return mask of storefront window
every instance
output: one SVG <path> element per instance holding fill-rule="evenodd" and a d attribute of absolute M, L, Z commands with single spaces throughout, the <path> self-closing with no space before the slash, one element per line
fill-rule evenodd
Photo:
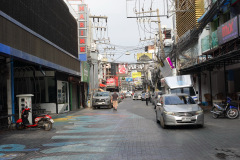
<path fill-rule="evenodd" d="M 58 102 L 60 104 L 68 103 L 68 84 L 67 82 L 59 81 L 58 84 L 58 88 L 57 92 Z"/>
<path fill-rule="evenodd" d="M 39 86 L 41 90 L 41 103 L 56 103 L 56 90 L 55 92 L 56 88 L 55 81 L 54 77 L 43 77 L 39 78 L 39 80 L 40 86 Z"/>

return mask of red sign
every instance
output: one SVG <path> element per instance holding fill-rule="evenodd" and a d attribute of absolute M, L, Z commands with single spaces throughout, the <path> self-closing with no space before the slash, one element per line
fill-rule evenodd
<path fill-rule="evenodd" d="M 111 86 L 115 85 L 115 79 L 113 78 L 109 78 L 108 80 L 107 78 L 107 83 L 105 83 L 109 86 Z"/>
<path fill-rule="evenodd" d="M 119 69 L 119 74 L 126 74 L 126 69 L 125 65 L 120 65 L 119 63 L 118 71 Z"/>
<path fill-rule="evenodd" d="M 118 85 L 118 76 L 115 76 L 115 83 L 117 87 Z"/>

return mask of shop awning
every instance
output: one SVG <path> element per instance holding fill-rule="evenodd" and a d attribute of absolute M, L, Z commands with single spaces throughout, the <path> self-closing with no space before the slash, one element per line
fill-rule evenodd
<path fill-rule="evenodd" d="M 225 54 L 221 55 L 217 57 L 201 63 L 191 66 L 187 68 L 182 69 L 180 70 L 181 74 L 189 74 L 193 73 L 200 72 L 208 70 L 211 70 L 216 67 L 223 67 L 225 64 L 226 66 L 235 64 L 240 63 L 240 49 L 232 51 L 231 51 Z"/>
<path fill-rule="evenodd" d="M 107 86 L 101 83 L 98 85 L 101 87 L 105 87 Z"/>

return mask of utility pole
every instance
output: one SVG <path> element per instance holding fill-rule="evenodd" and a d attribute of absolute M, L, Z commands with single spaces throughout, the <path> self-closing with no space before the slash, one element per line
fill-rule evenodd
<path fill-rule="evenodd" d="M 88 17 L 93 19 L 93 23 L 96 18 L 99 23 L 100 19 L 105 19 L 105 20 L 107 24 L 107 21 L 108 17 L 106 16 L 94 16 L 96 15 L 93 16 L 91 15 Z M 106 80 L 106 63 L 103 63 L 104 67 L 103 65 L 103 79 Z M 105 30 L 108 28 L 105 27 L 98 26 L 94 27 L 98 30 L 98 29 L 103 30 L 107 31 Z M 97 40 L 94 40 L 95 43 Z"/>
<path fill-rule="evenodd" d="M 159 13 L 159 9 L 157 9 L 158 22 L 159 34 L 160 41 L 161 53 L 160 54 L 161 58 L 165 58 L 164 48 L 162 34 L 161 23 Z"/>
<path fill-rule="evenodd" d="M 152 11 L 137 12 L 136 14 L 150 13 L 155 12 L 157 13 L 157 19 L 159 20 L 155 21 L 150 21 L 152 22 L 156 22 L 158 23 L 159 35 L 160 46 L 159 47 L 161 48 L 161 52 L 160 55 L 161 59 L 165 58 L 164 46 L 163 42 L 162 33 L 161 24 L 159 12 L 159 9 L 153 11 L 151 10 Z M 148 16 L 142 16 L 143 18 L 146 17 L 150 17 Z M 157 55 L 158 61 L 159 59 Z"/>
<path fill-rule="evenodd" d="M 104 51 L 105 57 L 103 58 L 107 59 L 107 55 L 106 50 L 115 50 L 115 47 L 109 47 L 111 48 L 107 47 L 103 49 L 105 50 Z M 107 74 L 106 67 L 106 62 L 104 62 L 104 79 L 107 80 L 108 75 L 105 74 Z"/>

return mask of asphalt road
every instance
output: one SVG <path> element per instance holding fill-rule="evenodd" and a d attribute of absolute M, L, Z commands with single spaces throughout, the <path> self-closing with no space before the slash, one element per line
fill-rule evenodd
<path fill-rule="evenodd" d="M 152 105 L 146 106 L 145 101 L 135 100 L 128 98 L 120 103 L 117 112 L 110 109 L 101 109 L 93 110 L 88 108 L 77 112 L 71 112 L 67 114 L 63 114 L 59 115 L 54 118 L 55 122 L 52 131 L 45 131 L 41 129 L 33 129 L 4 131 L 0 132 L 0 160 L 12 159 L 51 160 L 119 160 L 196 160 L 240 159 L 240 119 L 231 120 L 226 118 L 213 119 L 209 113 L 205 113 L 205 124 L 204 128 L 200 128 L 191 126 L 183 127 L 171 127 L 167 129 L 163 129 L 156 123 L 154 110 Z"/>

